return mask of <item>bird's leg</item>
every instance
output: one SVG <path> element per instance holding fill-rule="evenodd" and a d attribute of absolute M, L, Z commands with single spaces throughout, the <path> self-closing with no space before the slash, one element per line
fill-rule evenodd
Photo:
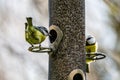
<path fill-rule="evenodd" d="M 34 48 L 34 47 L 31 43 L 31 47 Z"/>
<path fill-rule="evenodd" d="M 41 50 L 41 44 L 39 44 L 39 50 Z"/>
<path fill-rule="evenodd" d="M 90 65 L 88 64 L 86 64 L 86 72 L 89 73 L 89 69 Z"/>

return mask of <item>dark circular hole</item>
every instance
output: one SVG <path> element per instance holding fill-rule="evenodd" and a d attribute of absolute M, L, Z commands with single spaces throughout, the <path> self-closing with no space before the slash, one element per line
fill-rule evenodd
<path fill-rule="evenodd" d="M 50 30 L 50 38 L 49 36 L 50 40 L 51 44 L 52 43 L 56 40 L 57 36 L 57 32 L 54 30 Z"/>
<path fill-rule="evenodd" d="M 78 73 L 74 75 L 73 80 L 83 80 L 83 78 L 81 74 Z"/>

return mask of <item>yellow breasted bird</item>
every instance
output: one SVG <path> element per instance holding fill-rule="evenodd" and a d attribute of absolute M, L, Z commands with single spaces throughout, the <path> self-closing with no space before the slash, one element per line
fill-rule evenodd
<path fill-rule="evenodd" d="M 32 18 L 30 17 L 25 18 L 27 19 L 27 23 L 25 23 L 25 38 L 28 43 L 31 44 L 32 47 L 34 47 L 34 44 L 39 44 L 39 48 L 40 47 L 42 42 L 45 40 L 46 36 L 48 36 L 48 31 L 45 27 L 41 26 L 33 26 L 32 22 Z"/>
<path fill-rule="evenodd" d="M 92 59 L 89 57 L 93 57 L 91 56 L 96 53 L 98 48 L 98 45 L 94 36 L 90 35 L 87 35 L 86 42 L 86 72 L 89 72 L 89 65 L 90 63 L 96 61 Z"/>

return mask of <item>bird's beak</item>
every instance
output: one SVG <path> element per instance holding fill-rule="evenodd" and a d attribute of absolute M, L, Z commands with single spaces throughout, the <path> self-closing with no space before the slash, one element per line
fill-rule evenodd
<path fill-rule="evenodd" d="M 49 32 L 47 36 L 52 36 Z"/>
<path fill-rule="evenodd" d="M 51 36 L 51 34 L 47 33 L 46 32 L 45 36 Z"/>

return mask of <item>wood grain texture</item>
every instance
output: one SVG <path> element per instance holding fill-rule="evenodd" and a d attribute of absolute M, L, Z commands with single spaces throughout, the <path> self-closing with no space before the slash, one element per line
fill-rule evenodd
<path fill-rule="evenodd" d="M 60 27 L 60 28 L 63 32 L 63 37 L 62 42 L 61 42 L 57 52 L 56 51 L 56 55 L 52 56 L 49 56 L 49 80 L 68 80 L 68 76 L 72 70 L 77 69 L 82 69 L 85 73 L 85 1 L 83 0 L 49 0 L 49 9 L 50 15 L 49 13 L 50 19 L 50 25 L 55 25 Z"/>

